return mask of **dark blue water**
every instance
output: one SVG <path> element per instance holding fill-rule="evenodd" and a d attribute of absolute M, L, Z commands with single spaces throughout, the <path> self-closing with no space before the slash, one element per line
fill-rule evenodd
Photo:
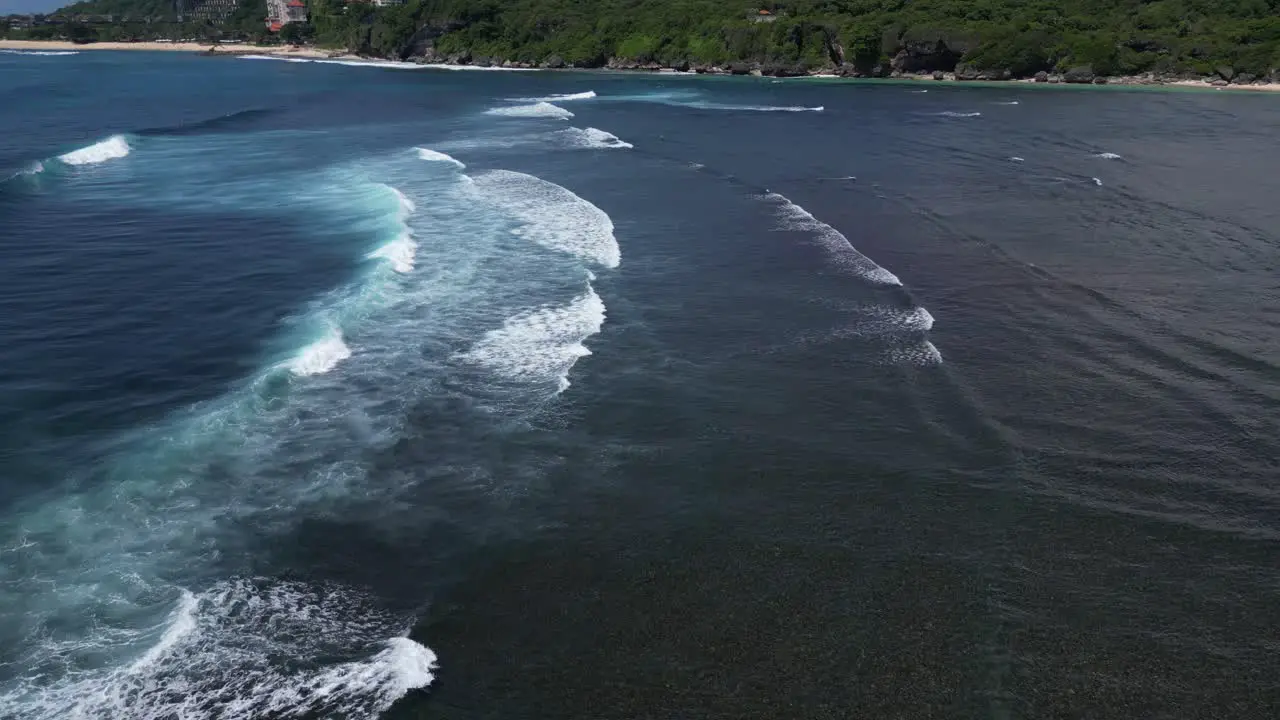
<path fill-rule="evenodd" d="M 1271 201 L 1278 99 L 1259 95 L 1068 91 L 631 75 L 458 71 L 86 51 L 64 56 L 0 56 L 0 462 L 0 718 L 374 718 L 1266 717 L 1280 702 L 1277 680 L 1280 380 L 1280 209 Z"/>

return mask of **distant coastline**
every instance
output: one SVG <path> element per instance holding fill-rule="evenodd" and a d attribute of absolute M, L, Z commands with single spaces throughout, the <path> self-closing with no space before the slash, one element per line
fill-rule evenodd
<path fill-rule="evenodd" d="M 0 40 L 0 49 L 33 52 L 100 51 L 141 51 L 182 52 L 232 56 L 255 55 L 284 58 L 340 60 L 384 65 L 389 62 L 402 62 L 407 65 L 428 65 L 447 64 L 441 59 L 425 60 L 421 58 L 399 61 L 359 56 L 346 51 L 294 46 L 261 46 L 244 43 L 146 42 L 108 42 L 76 43 L 68 41 Z M 1056 77 L 969 80 L 957 77 L 955 73 L 902 74 L 879 79 L 853 78 L 856 82 L 879 83 L 931 83 L 982 86 L 1003 86 L 1007 85 L 1043 87 L 1103 88 L 1111 86 L 1131 88 L 1204 90 L 1242 92 L 1280 92 L 1280 83 L 1218 84 L 1205 80 L 1160 78 L 1149 75 L 1099 78 L 1091 83 L 1067 83 Z M 608 71 L 695 74 L 691 71 L 652 64 L 631 65 L 601 68 Z M 743 72 L 736 68 L 711 67 L 699 70 L 699 74 L 722 75 L 762 75 L 761 70 L 754 69 Z M 826 70 L 816 69 L 803 75 L 788 75 L 788 79 L 807 79 L 852 80 Z M 574 68 L 542 68 L 524 64 L 512 66 L 527 69 L 570 70 Z"/>
<path fill-rule="evenodd" d="M 119 50 L 134 51 L 186 52 L 212 54 L 241 55 L 249 54 L 318 59 L 334 58 L 351 59 L 361 59 L 343 52 L 326 50 L 311 47 L 273 46 L 260 46 L 244 43 L 157 42 L 153 41 L 131 42 L 108 42 L 76 43 L 68 41 L 0 40 L 0 50 L 13 50 L 30 52 Z"/>

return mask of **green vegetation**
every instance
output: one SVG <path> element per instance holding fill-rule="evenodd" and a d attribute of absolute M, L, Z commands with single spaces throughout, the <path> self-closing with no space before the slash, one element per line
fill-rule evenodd
<path fill-rule="evenodd" d="M 614 57 L 625 63 L 717 65 L 746 62 L 805 70 L 844 62 L 864 71 L 894 66 L 907 70 L 953 69 L 958 61 L 969 68 L 1007 70 L 1018 76 L 1088 65 L 1097 74 L 1269 74 L 1280 65 L 1280 0 L 849 0 L 766 0 L 761 6 L 738 0 L 409 0 L 405 5 L 383 8 L 342 0 L 309 0 L 313 27 L 291 31 L 291 40 L 312 38 L 319 44 L 388 58 L 421 54 L 456 55 L 538 64 L 553 57 L 578 66 L 600 66 Z M 71 7 L 71 12 L 142 12 L 142 8 L 166 5 L 166 0 L 90 0 Z M 221 31 L 251 35 L 261 0 L 245 0 L 246 10 Z"/>

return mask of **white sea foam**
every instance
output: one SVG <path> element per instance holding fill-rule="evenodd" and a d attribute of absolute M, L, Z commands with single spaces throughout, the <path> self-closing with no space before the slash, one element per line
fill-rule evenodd
<path fill-rule="evenodd" d="M 341 331 L 332 327 L 322 338 L 307 346 L 289 363 L 289 368 L 295 375 L 308 376 L 327 373 L 342 361 L 351 357 L 352 351 L 345 343 Z"/>
<path fill-rule="evenodd" d="M 454 165 L 459 169 L 465 169 L 466 165 L 447 154 L 426 148 L 416 148 L 417 153 L 419 158 L 425 161 L 446 163 Z"/>
<path fill-rule="evenodd" d="M 917 345 L 906 345 L 891 348 L 884 353 L 884 359 L 888 364 L 923 366 L 938 365 L 943 363 L 943 358 L 939 350 L 930 341 L 926 340 Z"/>
<path fill-rule="evenodd" d="M 494 108 L 487 110 L 484 114 L 506 117 L 560 119 L 565 120 L 574 117 L 574 113 L 547 102 L 539 102 L 534 104 Z"/>
<path fill-rule="evenodd" d="M 174 609 L 161 625 L 149 631 L 159 638 L 129 665 L 69 675 L 59 682 L 29 681 L 0 696 L 0 716 L 37 720 L 129 718 L 133 720 L 220 720 L 246 717 L 344 717 L 353 720 L 373 720 L 409 691 L 431 684 L 436 658 L 431 650 L 403 636 L 405 620 L 377 611 L 357 596 L 339 587 L 313 588 L 300 583 L 275 583 L 262 580 L 236 580 L 221 583 L 198 595 L 182 589 Z M 349 659 L 314 667 L 306 659 L 324 657 Z"/>
<path fill-rule="evenodd" d="M 393 69 L 402 70 L 418 70 L 428 67 L 414 63 L 389 61 L 355 60 L 347 60 L 289 57 L 269 55 L 241 55 L 238 59 L 253 60 L 264 60 L 295 63 L 307 63 L 356 67 Z"/>
<path fill-rule="evenodd" d="M 812 232 L 827 247 L 838 264 L 849 269 L 861 277 L 873 283 L 888 285 L 902 285 L 901 281 L 893 274 L 857 251 L 844 235 L 831 226 L 818 220 L 811 214 L 782 195 L 775 193 L 768 193 L 764 198 L 777 205 L 779 217 L 782 221 L 782 229 Z"/>
<path fill-rule="evenodd" d="M 1001 105 L 1010 106 L 1015 105 L 1019 105 L 1021 101 L 1015 100 L 1011 100 L 1013 101 L 1008 101 L 998 102 L 994 104 Z"/>
<path fill-rule="evenodd" d="M 68 165 L 76 166 L 101 163 L 113 159 L 123 158 L 129 154 L 131 149 L 125 137 L 119 135 L 115 135 L 92 145 L 59 156 L 59 160 Z"/>
<path fill-rule="evenodd" d="M 1103 182 L 1098 178 L 1093 176 L 1092 180 L 1096 186 L 1102 186 Z"/>
<path fill-rule="evenodd" d="M 635 147 L 630 143 L 623 141 L 613 134 L 594 128 L 589 127 L 584 129 L 573 127 L 556 133 L 565 139 L 573 147 L 596 149 L 629 149 Z"/>
<path fill-rule="evenodd" d="M 63 56 L 78 55 L 79 51 L 31 51 L 11 49 L 0 49 L 0 54 L 24 55 L 29 56 Z"/>
<path fill-rule="evenodd" d="M 519 221 L 522 225 L 511 232 L 545 247 L 571 254 L 586 261 L 612 268 L 620 263 L 620 251 L 609 216 L 597 207 L 565 188 L 533 176 L 511 171 L 495 170 L 474 177 L 475 187 L 484 198 Z"/>
<path fill-rule="evenodd" d="M 867 331 L 883 333 L 922 332 L 930 330 L 933 326 L 935 321 L 932 315 L 924 307 L 916 307 L 909 309 L 894 308 L 881 306 L 860 309 L 862 317 L 854 331 Z"/>
<path fill-rule="evenodd" d="M 682 105 L 699 109 L 714 110 L 764 112 L 824 112 L 825 106 L 808 107 L 802 106 L 741 105 L 696 101 L 691 102 L 673 102 L 668 104 Z"/>
<path fill-rule="evenodd" d="M 544 97 L 510 98 L 510 102 L 531 103 L 545 102 L 549 103 L 586 100 L 596 98 L 597 94 L 593 91 L 588 90 L 584 92 L 564 94 L 556 94 Z"/>
<path fill-rule="evenodd" d="M 470 350 L 460 354 L 458 358 L 483 366 L 508 379 L 523 382 L 555 382 L 557 393 L 569 387 L 568 374 L 578 359 L 591 354 L 583 343 L 587 338 L 600 332 L 605 320 L 605 304 L 588 283 L 586 292 L 565 306 L 549 306 L 523 312 L 505 320 L 502 327 L 488 332 Z"/>
<path fill-rule="evenodd" d="M 1124 158 L 1120 155 L 1115 153 L 1108 152 L 1104 152 L 1093 155 L 1096 157 L 1101 159 L 1114 160 L 1121 160 Z"/>
<path fill-rule="evenodd" d="M 417 244 L 409 233 L 404 233 L 370 253 L 370 259 L 381 259 L 387 261 L 397 273 L 405 274 L 414 271 L 416 259 Z"/>
<path fill-rule="evenodd" d="M 977 117 L 983 114 L 980 112 L 968 112 L 946 111 L 941 112 L 936 114 L 943 117 L 958 118 L 964 118 Z"/>
<path fill-rule="evenodd" d="M 395 272 L 405 274 L 411 272 L 415 267 L 418 246 L 407 223 L 407 219 L 416 209 L 414 203 L 399 190 L 389 186 L 383 186 L 396 197 L 399 207 L 399 220 L 400 230 L 396 236 L 368 255 L 368 259 L 378 259 L 387 261 Z"/>
<path fill-rule="evenodd" d="M 1016 156 L 1011 156 L 1007 159 L 1012 162 L 1020 163 L 1024 162 L 1024 158 Z"/>

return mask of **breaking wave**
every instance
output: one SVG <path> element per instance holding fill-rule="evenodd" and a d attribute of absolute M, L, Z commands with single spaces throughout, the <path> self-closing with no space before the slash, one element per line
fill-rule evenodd
<path fill-rule="evenodd" d="M 330 328 L 326 335 L 310 345 L 306 346 L 288 366 L 293 373 L 300 376 L 309 376 L 327 373 L 335 367 L 342 361 L 351 357 L 353 351 L 345 344 L 341 331 L 336 328 Z"/>
<path fill-rule="evenodd" d="M 430 162 L 437 162 L 451 164 L 460 169 L 465 169 L 466 165 L 447 154 L 426 148 L 416 148 L 417 155 L 422 160 Z"/>
<path fill-rule="evenodd" d="M 543 118 L 567 120 L 574 117 L 574 113 L 547 102 L 540 102 L 530 105 L 523 105 L 508 107 L 493 108 L 485 111 L 487 115 L 522 118 Z"/>
<path fill-rule="evenodd" d="M 776 204 L 778 215 L 782 222 L 781 229 L 805 231 L 815 234 L 821 243 L 828 248 L 837 264 L 850 270 L 859 276 L 873 283 L 900 286 L 901 282 L 896 276 L 857 251 L 844 235 L 831 226 L 818 220 L 811 214 L 782 195 L 775 193 L 769 193 L 764 196 L 764 200 Z"/>
<path fill-rule="evenodd" d="M 1093 156 L 1101 159 L 1114 160 L 1121 160 L 1124 158 L 1120 155 L 1115 153 L 1107 152 L 1101 152 Z"/>
<path fill-rule="evenodd" d="M 584 92 L 564 94 L 556 94 L 544 97 L 513 98 L 509 99 L 511 102 L 530 103 L 535 103 L 544 102 L 548 103 L 594 99 L 598 95 L 593 91 L 589 90 Z"/>
<path fill-rule="evenodd" d="M 411 272 L 415 267 L 417 244 L 413 238 L 413 234 L 407 223 L 407 219 L 416 209 L 414 203 L 398 190 L 389 186 L 383 186 L 395 195 L 399 204 L 399 220 L 400 230 L 394 238 L 371 253 L 368 259 L 379 259 L 387 261 L 395 272 L 403 274 Z"/>
<path fill-rule="evenodd" d="M 591 354 L 583 341 L 600 332 L 605 320 L 605 305 L 588 282 L 585 292 L 566 305 L 544 307 L 522 312 L 506 319 L 501 328 L 489 331 L 469 350 L 459 354 L 458 358 L 484 367 L 510 380 L 531 383 L 556 383 L 556 394 L 571 386 L 567 376 L 578 359 Z"/>
<path fill-rule="evenodd" d="M 570 145 L 574 147 L 594 149 L 629 149 L 635 147 L 630 143 L 623 141 L 613 134 L 594 128 L 589 127 L 584 129 L 572 127 L 557 133 L 566 139 Z"/>
<path fill-rule="evenodd" d="M 156 638 L 131 662 L 107 669 L 84 671 L 54 685 L 31 679 L 0 696 L 0 716 L 39 720 L 61 720 L 65 718 L 131 718 L 135 720 L 225 720 L 248 717 L 338 717 L 373 720 L 408 691 L 430 685 L 436 658 L 431 650 L 405 637 L 408 620 L 380 611 L 350 589 L 254 579 L 238 579 L 218 584 L 198 594 L 181 589 L 166 620 L 138 634 Z M 57 653 L 85 653 L 91 647 L 57 647 Z M 322 666 L 309 658 L 328 658 Z"/>
<path fill-rule="evenodd" d="M 742 105 L 697 101 L 683 103 L 671 103 L 699 109 L 733 111 L 768 112 L 822 112 L 826 110 L 824 106 L 809 107 L 799 106 Z"/>
<path fill-rule="evenodd" d="M 59 156 L 58 160 L 67 165 L 77 166 L 102 163 L 106 161 L 126 157 L 132 149 L 123 135 L 115 135 L 94 144 Z"/>
<path fill-rule="evenodd" d="M 511 232 L 548 248 L 570 254 L 588 262 L 611 268 L 617 267 L 620 261 L 620 250 L 613 232 L 613 224 L 609 216 L 593 204 L 560 186 L 530 175 L 506 170 L 493 170 L 474 177 L 474 186 L 484 199 L 515 218 L 521 224 Z"/>
<path fill-rule="evenodd" d="M 983 114 L 980 112 L 968 112 L 946 111 L 940 112 L 935 114 L 942 117 L 959 118 L 964 118 L 977 117 Z"/>
<path fill-rule="evenodd" d="M 65 56 L 78 55 L 80 51 L 36 51 L 9 49 L 0 49 L 0 54 L 22 55 L 29 56 Z"/>

